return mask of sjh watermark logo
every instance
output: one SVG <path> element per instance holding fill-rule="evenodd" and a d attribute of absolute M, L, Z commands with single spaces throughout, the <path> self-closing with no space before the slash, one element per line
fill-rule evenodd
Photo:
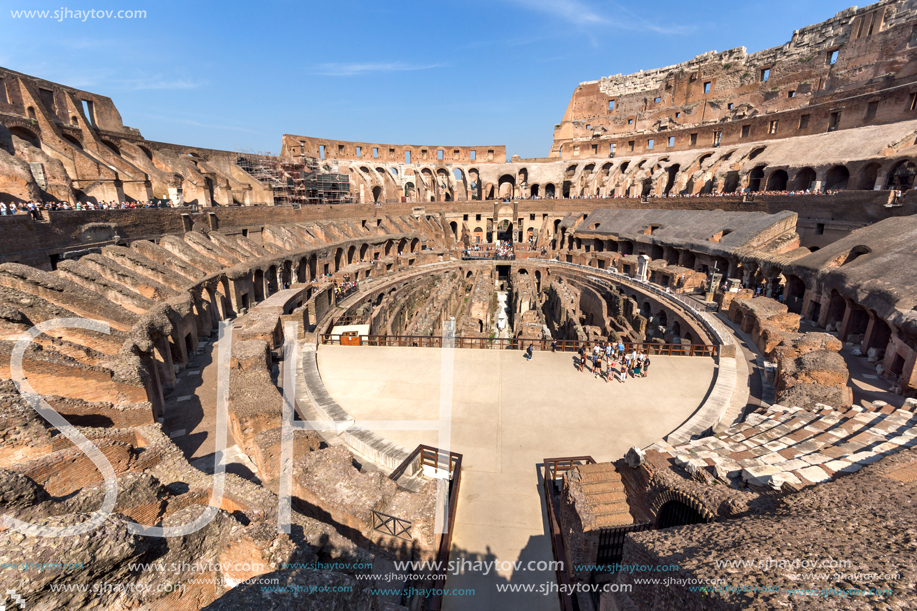
<path fill-rule="evenodd" d="M 21 609 L 25 609 L 25 601 L 19 596 L 15 590 L 7 590 L 4 597 L 0 601 L 0 611 L 7 611 L 6 600 L 12 600 L 13 604 L 18 605 Z"/>
<path fill-rule="evenodd" d="M 12 19 L 46 19 L 60 22 L 74 20 L 85 22 L 91 19 L 145 19 L 147 15 L 147 10 L 101 10 L 93 9 L 85 10 L 62 7 L 55 10 L 10 10 Z"/>
<path fill-rule="evenodd" d="M 443 338 L 439 419 L 426 421 L 365 421 L 345 423 L 322 420 L 295 421 L 296 374 L 299 356 L 298 323 L 289 320 L 284 326 L 280 488 L 278 512 L 278 532 L 291 533 L 291 494 L 292 490 L 294 431 L 298 429 L 321 431 L 341 431 L 343 423 L 348 430 L 433 430 L 438 432 L 438 471 L 449 473 L 452 409 L 455 321 L 451 319 L 443 322 Z M 33 340 L 41 334 L 58 329 L 75 328 L 110 334 L 109 323 L 79 318 L 61 318 L 41 322 L 22 334 L 16 342 L 10 358 L 10 376 L 20 394 L 34 410 L 86 455 L 100 471 L 104 482 L 104 496 L 101 508 L 81 523 L 64 527 L 43 526 L 0 514 L 0 529 L 8 528 L 29 536 L 66 537 L 87 533 L 104 523 L 114 511 L 118 492 L 117 477 L 110 462 L 100 449 L 45 401 L 28 382 L 23 367 L 24 354 Z M 226 450 L 228 431 L 228 405 L 230 360 L 233 329 L 231 320 L 219 324 L 217 368 L 217 411 L 215 437 L 214 470 L 211 499 L 199 517 L 190 523 L 173 527 L 146 526 L 129 521 L 125 525 L 129 533 L 150 537 L 179 537 L 194 533 L 208 525 L 215 518 L 224 495 Z M 438 477 L 434 532 L 438 534 L 448 532 L 448 482 Z"/>

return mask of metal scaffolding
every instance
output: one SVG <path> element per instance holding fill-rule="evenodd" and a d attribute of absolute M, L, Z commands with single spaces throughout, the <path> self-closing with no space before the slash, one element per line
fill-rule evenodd
<path fill-rule="evenodd" d="M 329 172 L 320 167 L 318 158 L 302 156 L 299 161 L 286 160 L 268 153 L 241 151 L 236 164 L 260 183 L 272 190 L 274 205 L 305 205 L 354 203 L 350 195 L 349 175 Z"/>

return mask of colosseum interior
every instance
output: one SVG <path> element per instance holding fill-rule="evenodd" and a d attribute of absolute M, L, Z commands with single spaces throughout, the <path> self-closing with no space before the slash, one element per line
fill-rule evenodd
<path fill-rule="evenodd" d="M 0 67 L 0 254 L 0 588 L 10 609 L 366 610 L 511 609 L 568 611 L 917 608 L 917 250 L 917 1 L 884 0 L 796 30 L 784 45 L 750 54 L 743 48 L 706 53 L 679 64 L 584 82 L 575 88 L 545 158 L 507 158 L 506 146 L 386 145 L 283 134 L 279 157 L 150 141 L 124 123 L 112 99 Z M 103 202 L 153 204 L 106 210 Z M 508 594 L 506 584 L 536 584 Z"/>

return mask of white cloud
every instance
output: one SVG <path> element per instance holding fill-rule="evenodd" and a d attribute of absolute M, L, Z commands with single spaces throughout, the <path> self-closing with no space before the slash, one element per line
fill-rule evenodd
<path fill-rule="evenodd" d="M 665 26 L 655 24 L 643 18 L 626 8 L 615 3 L 611 3 L 615 10 L 625 14 L 625 18 L 613 18 L 580 0 L 504 0 L 528 10 L 538 12 L 558 18 L 572 25 L 583 28 L 591 26 L 609 27 L 627 30 L 648 31 L 665 34 L 681 34 L 692 30 L 693 26 Z"/>
<path fill-rule="evenodd" d="M 443 64 L 418 65 L 397 61 L 395 62 L 374 62 L 326 63 L 317 65 L 312 69 L 313 74 L 328 76 L 349 76 L 382 73 L 426 70 L 443 67 Z"/>
<path fill-rule="evenodd" d="M 508 0 L 511 2 L 530 10 L 544 13 L 558 17 L 574 25 L 582 26 L 591 25 L 611 25 L 615 23 L 605 16 L 600 14 L 579 0 Z"/>

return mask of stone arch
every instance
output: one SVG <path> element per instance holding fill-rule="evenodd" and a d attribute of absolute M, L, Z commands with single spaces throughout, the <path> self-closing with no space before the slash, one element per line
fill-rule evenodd
<path fill-rule="evenodd" d="M 550 199 L 554 199 L 556 195 L 556 186 L 552 183 L 547 183 L 545 186 L 545 190 L 544 197 Z"/>
<path fill-rule="evenodd" d="M 356 246 L 352 245 L 348 248 L 347 255 L 347 264 L 350 265 L 355 262 Z"/>
<path fill-rule="evenodd" d="M 410 245 L 410 252 L 413 253 L 418 252 L 420 247 L 420 242 L 419 238 L 416 238 L 416 237 L 411 240 Z"/>
<path fill-rule="evenodd" d="M 915 176 L 917 176 L 917 166 L 909 160 L 902 160 L 896 164 L 888 175 L 887 188 L 895 190 L 909 190 L 915 186 Z"/>
<path fill-rule="evenodd" d="M 832 290 L 829 297 L 827 312 L 826 311 L 825 325 L 832 325 L 840 323 L 843 319 L 847 306 L 846 301 L 836 290 Z"/>
<path fill-rule="evenodd" d="M 360 248 L 359 254 L 360 258 L 361 261 L 365 261 L 367 257 L 369 246 L 369 244 L 365 243 L 363 243 Z"/>
<path fill-rule="evenodd" d="M 873 323 L 873 329 L 871 334 L 864 338 L 863 347 L 864 352 L 870 349 L 885 350 L 887 347 L 892 335 L 892 330 L 889 324 L 880 316 L 874 311 L 870 309 L 869 314 Z"/>
<path fill-rule="evenodd" d="M 776 170 L 770 173 L 768 177 L 765 190 L 768 191 L 782 191 L 786 190 L 788 179 L 788 173 L 784 170 Z"/>
<path fill-rule="evenodd" d="M 292 260 L 285 260 L 282 264 L 280 272 L 281 276 L 281 288 L 286 288 L 287 285 L 292 284 Z"/>
<path fill-rule="evenodd" d="M 106 140 L 101 140 L 102 144 L 116 154 L 120 156 L 121 154 L 120 149 L 115 144 L 110 141 Z"/>
<path fill-rule="evenodd" d="M 816 181 L 816 171 L 810 167 L 804 167 L 797 171 L 794 181 L 794 190 L 798 191 L 802 191 L 814 188 L 814 184 Z"/>
<path fill-rule="evenodd" d="M 79 150 L 83 150 L 83 146 L 81 142 L 77 138 L 72 135 L 68 133 L 62 133 L 62 138 L 67 142 Z"/>
<path fill-rule="evenodd" d="M 268 269 L 267 275 L 267 279 L 268 295 L 269 296 L 277 292 L 278 288 L 278 270 L 276 265 L 270 265 Z"/>
<path fill-rule="evenodd" d="M 704 505 L 701 501 L 690 495 L 678 490 L 664 490 L 650 503 L 650 510 L 655 519 L 655 524 L 658 529 L 694 524 L 713 521 L 714 516 Z"/>
<path fill-rule="evenodd" d="M 343 256 L 344 252 L 342 248 L 336 248 L 334 255 L 334 271 L 336 272 L 340 270 L 343 266 Z"/>
<path fill-rule="evenodd" d="M 680 164 L 674 164 L 667 169 L 668 176 L 664 192 L 665 196 L 669 194 L 671 190 L 675 185 L 677 175 L 680 170 Z"/>
<path fill-rule="evenodd" d="M 458 230 L 458 223 L 455 221 L 451 221 L 449 224 L 452 236 L 455 241 L 458 241 L 459 237 Z"/>
<path fill-rule="evenodd" d="M 264 288 L 264 272 L 260 269 L 255 269 L 253 277 L 253 281 L 254 297 L 256 302 L 260 302 L 265 299 Z"/>
<path fill-rule="evenodd" d="M 653 181 L 651 177 L 648 177 L 642 181 L 642 187 L 641 196 L 644 197 L 648 197 L 652 195 Z"/>
<path fill-rule="evenodd" d="M 856 188 L 859 190 L 872 190 L 875 188 L 881 166 L 879 163 L 874 162 L 866 165 L 860 172 L 858 176 Z"/>
<path fill-rule="evenodd" d="M 752 169 L 749 175 L 748 189 L 752 192 L 757 192 L 761 190 L 762 183 L 766 166 L 760 165 Z"/>
<path fill-rule="evenodd" d="M 498 196 L 501 198 L 511 198 L 515 197 L 516 181 L 515 177 L 509 174 L 503 174 L 498 180 Z"/>
<path fill-rule="evenodd" d="M 681 261 L 681 266 L 691 269 L 695 269 L 696 263 L 696 255 L 692 251 L 688 250 L 683 250 L 680 257 Z"/>
<path fill-rule="evenodd" d="M 829 169 L 826 175 L 824 188 L 827 190 L 842 190 L 847 188 L 849 182 L 850 174 L 846 166 L 842 165 L 835 165 Z"/>
<path fill-rule="evenodd" d="M 296 268 L 296 278 L 298 283 L 303 284 L 307 282 L 308 268 L 308 261 L 306 257 L 301 257 Z"/>
<path fill-rule="evenodd" d="M 800 314 L 802 311 L 802 306 L 806 288 L 805 283 L 802 279 L 795 275 L 787 275 L 784 301 L 790 312 Z"/>
<path fill-rule="evenodd" d="M 30 129 L 17 125 L 9 127 L 9 130 L 11 134 L 20 138 L 36 148 L 41 148 L 41 143 L 38 134 Z"/>
<path fill-rule="evenodd" d="M 379 203 L 383 200 L 383 188 L 380 186 L 374 186 L 372 189 L 372 196 L 374 202 Z"/>
<path fill-rule="evenodd" d="M 733 193 L 738 190 L 739 182 L 739 175 L 738 171 L 730 171 L 725 174 L 722 192 L 725 193 Z"/>

